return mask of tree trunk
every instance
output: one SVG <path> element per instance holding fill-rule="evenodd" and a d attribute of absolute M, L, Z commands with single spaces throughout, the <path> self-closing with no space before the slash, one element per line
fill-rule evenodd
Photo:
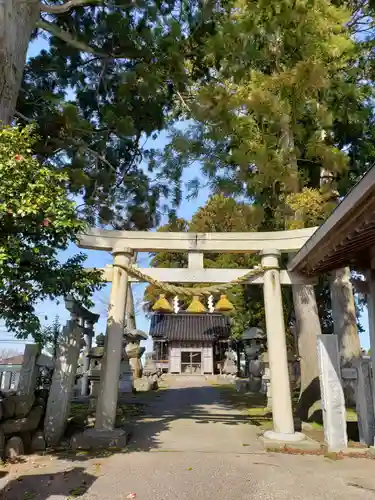
<path fill-rule="evenodd" d="M 352 362 L 361 357 L 361 349 L 357 326 L 355 303 L 352 285 L 350 281 L 350 269 L 348 267 L 336 270 L 331 273 L 331 282 L 330 286 L 331 294 L 332 316 L 334 327 L 334 333 L 338 335 L 338 340 L 341 366 L 351 366 Z M 346 403 L 348 407 L 355 407 L 356 403 L 356 388 L 354 383 L 346 382 L 343 387 Z"/>
<path fill-rule="evenodd" d="M 303 421 L 322 421 L 320 384 L 319 377 L 319 368 L 317 354 L 317 335 L 321 333 L 321 329 L 314 288 L 312 285 L 293 285 L 292 289 L 295 315 L 296 319 L 296 334 L 298 342 L 298 348 L 300 360 L 300 381 L 301 385 L 299 398 L 296 410 L 296 416 Z M 284 118 L 281 125 L 283 133 L 281 143 L 282 147 L 285 151 L 289 151 L 291 177 L 290 184 L 291 191 L 298 192 L 302 189 L 299 180 L 298 164 L 296 156 L 293 132 L 290 127 L 289 119 Z M 301 214 L 295 212 L 294 219 L 297 221 Z M 302 226 L 305 221 L 301 220 Z"/>
<path fill-rule="evenodd" d="M 21 86 L 27 51 L 31 35 L 39 15 L 39 0 L 0 0 L 0 124 L 10 124 L 15 111 L 19 91 Z"/>
<path fill-rule="evenodd" d="M 334 327 L 334 332 L 338 337 L 341 362 L 342 367 L 348 365 L 354 360 L 361 356 L 361 350 L 360 341 L 358 333 L 355 305 L 353 290 L 350 280 L 350 269 L 348 267 L 336 270 L 331 273 L 331 294 L 332 316 Z"/>
<path fill-rule="evenodd" d="M 297 417 L 304 421 L 322 421 L 321 407 L 320 398 L 321 400 L 319 375 L 319 368 L 317 354 L 317 335 L 321 333 L 321 328 L 315 294 L 313 285 L 292 285 L 295 314 L 299 354 L 300 358 L 301 386 L 299 399 L 296 410 Z"/>

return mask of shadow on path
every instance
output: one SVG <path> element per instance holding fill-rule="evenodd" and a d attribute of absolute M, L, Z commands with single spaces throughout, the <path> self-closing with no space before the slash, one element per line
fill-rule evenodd
<path fill-rule="evenodd" d="M 19 477 L 8 482 L 0 492 L 0 500 L 47 500 L 54 496 L 61 496 L 71 498 L 78 498 L 83 496 L 91 486 L 97 478 L 92 475 L 87 473 L 84 468 L 76 467 L 73 469 L 61 472 L 49 474 L 40 474 L 19 476 Z"/>
<path fill-rule="evenodd" d="M 184 449 L 197 448 L 211 449 L 215 448 L 220 449 L 220 445 L 232 448 L 230 440 L 239 448 L 250 445 L 253 441 L 257 441 L 257 435 L 259 431 L 256 426 L 262 423 L 251 420 L 243 411 L 224 399 L 219 389 L 208 385 L 193 385 L 189 387 L 173 387 L 156 393 L 142 417 L 135 420 L 129 445 L 130 451 L 145 451 L 175 448 L 180 446 Z M 240 427 L 236 430 L 232 427 Z"/>

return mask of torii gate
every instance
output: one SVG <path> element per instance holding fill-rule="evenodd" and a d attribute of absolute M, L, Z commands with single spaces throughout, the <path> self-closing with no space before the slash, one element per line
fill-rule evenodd
<path fill-rule="evenodd" d="M 261 257 L 261 265 L 264 269 L 261 274 L 249 277 L 248 283 L 263 285 L 267 336 L 271 377 L 273 430 L 266 433 L 267 438 L 282 441 L 297 441 L 303 439 L 303 435 L 295 432 L 293 418 L 287 359 L 286 340 L 281 289 L 281 285 L 312 283 L 310 279 L 285 270 L 280 270 L 279 257 L 282 252 L 292 254 L 299 250 L 314 233 L 316 228 L 287 231 L 235 233 L 197 233 L 122 231 L 95 229 L 79 236 L 79 244 L 81 248 L 109 251 L 113 254 L 113 266 L 107 266 L 103 271 L 103 279 L 112 283 L 106 333 L 106 348 L 102 364 L 101 384 L 96 412 L 96 422 L 95 427 L 97 431 L 114 431 L 118 393 L 118 386 L 127 291 L 129 282 L 140 280 L 130 277 L 126 269 L 130 266 L 135 252 L 188 252 L 188 268 L 184 269 L 156 268 L 138 269 L 144 274 L 161 282 L 178 283 L 228 283 L 251 271 L 242 269 L 204 269 L 203 264 L 204 253 L 259 253 Z"/>

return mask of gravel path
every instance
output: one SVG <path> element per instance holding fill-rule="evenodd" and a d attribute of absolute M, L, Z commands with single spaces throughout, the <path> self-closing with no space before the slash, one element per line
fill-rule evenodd
<path fill-rule="evenodd" d="M 337 462 L 324 457 L 287 455 L 265 452 L 257 438 L 257 428 L 247 424 L 244 416 L 239 411 L 229 407 L 220 399 L 219 391 L 202 378 L 188 378 L 175 381 L 170 389 L 160 392 L 151 399 L 147 414 L 138 420 L 128 452 L 93 458 L 84 454 L 73 457 L 31 457 L 25 464 L 13 465 L 0 474 L 0 500 L 62 500 L 77 498 L 84 500 L 125 500 L 132 491 L 141 500 L 210 500 L 218 498 L 228 500 L 262 500 L 375 499 L 375 461 L 363 459 L 345 459 Z"/>

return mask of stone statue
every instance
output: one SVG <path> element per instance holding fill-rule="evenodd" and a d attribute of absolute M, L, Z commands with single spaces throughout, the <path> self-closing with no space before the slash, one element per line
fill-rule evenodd
<path fill-rule="evenodd" d="M 231 348 L 227 348 L 229 349 L 225 352 L 225 360 L 223 368 L 223 373 L 226 374 L 233 375 L 237 374 L 237 371 L 236 358 L 235 354 Z"/>

